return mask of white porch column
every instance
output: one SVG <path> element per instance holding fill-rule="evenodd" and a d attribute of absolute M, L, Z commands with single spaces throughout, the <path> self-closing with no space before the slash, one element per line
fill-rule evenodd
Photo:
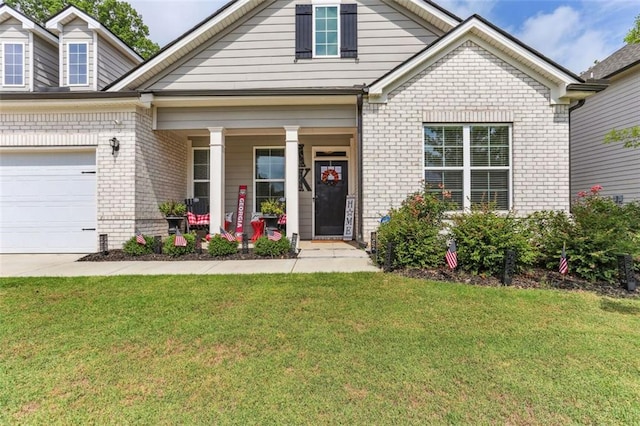
<path fill-rule="evenodd" d="M 210 132 L 210 198 L 210 233 L 215 234 L 220 232 L 220 228 L 224 226 L 224 221 L 225 179 L 225 129 L 222 127 L 207 128 Z"/>
<path fill-rule="evenodd" d="M 299 204 L 298 181 L 298 134 L 299 126 L 285 126 L 286 138 L 285 161 L 285 186 L 286 208 L 287 221 L 286 224 L 287 237 L 290 238 L 294 232 L 299 235 Z"/>

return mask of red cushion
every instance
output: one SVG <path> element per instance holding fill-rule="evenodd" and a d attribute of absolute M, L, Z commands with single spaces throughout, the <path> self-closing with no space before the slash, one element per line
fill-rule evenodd
<path fill-rule="evenodd" d="M 208 225 L 210 222 L 210 214 L 205 214 L 201 215 L 195 214 L 191 212 L 187 212 L 187 218 L 189 225 Z"/>

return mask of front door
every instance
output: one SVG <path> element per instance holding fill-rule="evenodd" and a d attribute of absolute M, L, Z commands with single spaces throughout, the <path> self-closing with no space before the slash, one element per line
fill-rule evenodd
<path fill-rule="evenodd" d="M 319 160 L 315 162 L 314 170 L 315 184 L 315 203 L 314 234 L 317 237 L 330 236 L 342 236 L 343 234 L 346 199 L 348 192 L 348 162 L 343 160 Z"/>

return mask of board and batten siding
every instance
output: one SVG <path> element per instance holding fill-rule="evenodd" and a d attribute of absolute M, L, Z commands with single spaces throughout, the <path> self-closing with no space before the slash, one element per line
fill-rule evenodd
<path fill-rule="evenodd" d="M 46 87 L 53 87 L 58 86 L 59 82 L 58 49 L 58 47 L 36 36 L 33 37 L 34 43 L 34 89 L 36 92 L 39 88 Z"/>
<path fill-rule="evenodd" d="M 134 67 L 137 64 L 125 57 L 104 38 L 100 36 L 98 39 L 98 90 L 100 90 L 126 73 Z"/>
<path fill-rule="evenodd" d="M 14 92 L 19 91 L 29 91 L 29 80 L 31 77 L 29 73 L 30 67 L 30 51 L 31 47 L 29 41 L 29 31 L 22 29 L 22 23 L 13 17 L 0 24 L 0 76 L 3 80 L 0 84 L 0 91 L 10 91 Z M 24 46 L 23 54 L 24 54 L 24 86 L 4 86 L 4 43 L 22 43 Z"/>
<path fill-rule="evenodd" d="M 402 13 L 380 0 L 361 0 L 348 3 L 357 3 L 358 47 L 358 58 L 320 58 L 295 60 L 295 5 L 304 1 L 277 0 L 264 7 L 253 16 L 218 37 L 163 76 L 142 85 L 139 89 L 162 90 L 239 89 L 295 87 L 316 87 L 349 86 L 372 82 L 425 47 L 437 38 L 436 31 L 418 18 Z"/>
<path fill-rule="evenodd" d="M 612 80 L 608 88 L 586 100 L 585 105 L 571 113 L 571 191 L 573 197 L 580 191 L 588 191 L 592 185 L 600 185 L 604 188 L 602 194 L 606 196 L 622 195 L 625 202 L 640 201 L 640 149 L 624 148 L 621 143 L 603 145 L 605 135 L 612 129 L 620 129 L 640 125 L 640 65 L 631 73 L 621 78 Z"/>
<path fill-rule="evenodd" d="M 63 53 L 62 57 L 63 65 L 63 86 L 69 86 L 71 91 L 83 91 L 90 90 L 93 86 L 93 70 L 94 64 L 93 57 L 94 53 L 93 32 L 88 28 L 88 24 L 82 20 L 77 18 L 63 26 Z M 70 86 L 68 80 L 68 43 L 87 43 L 88 47 L 88 74 L 87 85 L 77 86 Z"/>
<path fill-rule="evenodd" d="M 317 127 L 356 127 L 357 113 L 355 105 L 322 105 L 318 106 L 281 106 L 259 107 L 204 107 L 182 108 L 177 107 L 157 108 L 157 130 L 180 130 L 203 129 L 210 127 L 241 128 L 280 128 L 284 126 Z"/>

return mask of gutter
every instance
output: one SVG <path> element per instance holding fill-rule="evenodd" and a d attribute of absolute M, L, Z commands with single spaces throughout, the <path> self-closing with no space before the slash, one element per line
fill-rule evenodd
<path fill-rule="evenodd" d="M 363 175 L 362 171 L 363 159 L 363 136 L 362 132 L 363 126 L 362 122 L 363 102 L 363 94 L 361 93 L 357 95 L 357 159 L 358 165 L 357 182 L 358 188 L 357 195 L 358 221 L 356 240 L 359 246 L 366 246 L 363 234 Z"/>

